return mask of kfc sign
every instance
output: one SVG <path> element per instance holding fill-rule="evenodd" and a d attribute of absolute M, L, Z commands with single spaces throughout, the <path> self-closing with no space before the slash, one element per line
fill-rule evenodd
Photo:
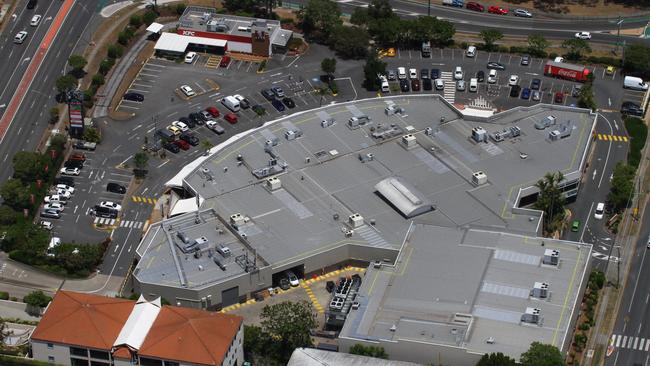
<path fill-rule="evenodd" d="M 193 31 L 183 30 L 182 33 L 182 35 L 187 36 L 195 36 L 195 32 Z"/>

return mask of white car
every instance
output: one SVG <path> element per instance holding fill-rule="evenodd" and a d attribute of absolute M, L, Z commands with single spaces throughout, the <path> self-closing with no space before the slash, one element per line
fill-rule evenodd
<path fill-rule="evenodd" d="M 409 78 L 412 79 L 418 79 L 418 77 L 417 70 L 415 68 L 411 68 L 410 70 L 409 68 Z"/>
<path fill-rule="evenodd" d="M 397 70 L 398 75 L 398 79 L 403 80 L 401 79 L 406 79 L 406 69 L 403 67 L 398 67 Z"/>
<path fill-rule="evenodd" d="M 196 95 L 196 94 L 189 85 L 182 85 L 180 88 L 180 89 L 187 97 L 191 97 Z"/>
<path fill-rule="evenodd" d="M 464 75 L 463 74 L 462 68 L 459 66 L 458 65 L 455 69 L 454 74 L 454 79 L 457 80 L 462 80 Z"/>
<path fill-rule="evenodd" d="M 180 121 L 175 121 L 171 123 L 171 125 L 176 127 L 182 131 L 183 132 L 185 132 L 189 130 L 189 127 L 184 123 Z"/>
<path fill-rule="evenodd" d="M 518 8 L 513 11 L 513 14 L 516 16 L 523 17 L 532 18 L 533 16 L 531 12 L 525 9 Z"/>
<path fill-rule="evenodd" d="M 61 239 L 58 237 L 52 237 L 48 246 L 47 253 L 48 256 L 53 257 L 55 256 L 54 252 L 54 248 L 61 244 Z"/>
<path fill-rule="evenodd" d="M 50 221 L 49 221 L 40 221 L 40 225 L 43 229 L 52 231 L 53 225 Z"/>
<path fill-rule="evenodd" d="M 47 204 L 45 204 L 43 209 L 46 210 L 50 210 L 58 212 L 60 212 L 64 210 L 64 207 L 62 203 L 58 202 L 51 202 Z"/>
<path fill-rule="evenodd" d="M 30 25 L 33 26 L 38 26 L 39 22 L 40 23 L 42 16 L 38 14 L 37 14 L 33 16 L 30 22 Z"/>
<path fill-rule="evenodd" d="M 575 33 L 575 38 L 584 40 L 588 40 L 591 39 L 591 34 L 590 32 L 582 31 L 581 32 Z"/>
<path fill-rule="evenodd" d="M 493 69 L 492 68 L 489 72 L 487 81 L 489 82 L 487 83 L 493 84 L 497 82 L 497 70 Z"/>
<path fill-rule="evenodd" d="M 74 194 L 75 188 L 64 184 L 57 184 L 56 187 L 57 191 L 64 190 L 68 191 L 70 194 Z"/>
<path fill-rule="evenodd" d="M 18 44 L 22 44 L 27 37 L 28 33 L 25 31 L 19 31 L 14 38 L 14 43 Z"/>
<path fill-rule="evenodd" d="M 57 202 L 62 204 L 66 204 L 66 199 L 61 196 L 57 195 L 49 195 L 44 197 L 44 202 L 46 203 L 50 203 Z"/>
<path fill-rule="evenodd" d="M 70 191 L 63 189 L 57 188 L 55 194 L 61 197 L 63 201 L 64 200 L 69 200 L 71 197 Z"/>
<path fill-rule="evenodd" d="M 297 276 L 292 272 L 291 271 L 287 271 L 286 273 L 290 284 L 294 287 L 299 286 L 299 280 Z"/>
<path fill-rule="evenodd" d="M 98 205 L 101 207 L 113 209 L 117 211 L 120 211 L 122 206 L 114 202 L 108 201 L 103 201 Z"/>
<path fill-rule="evenodd" d="M 60 171 L 61 174 L 66 175 L 72 175 L 77 176 L 80 174 L 80 170 L 77 168 L 67 168 L 65 167 L 60 170 Z"/>
<path fill-rule="evenodd" d="M 195 52 L 189 52 L 185 55 L 184 62 L 188 64 L 192 64 L 196 59 L 197 57 L 197 53 Z"/>
<path fill-rule="evenodd" d="M 438 78 L 434 80 L 435 89 L 438 90 L 443 90 L 445 86 L 443 80 Z"/>
<path fill-rule="evenodd" d="M 509 84 L 510 86 L 514 86 L 518 84 L 519 80 L 519 77 L 516 75 L 511 75 L 509 79 Z"/>
<path fill-rule="evenodd" d="M 604 214 L 605 205 L 602 202 L 597 204 L 596 209 L 594 214 L 594 218 L 599 220 L 603 218 Z"/>

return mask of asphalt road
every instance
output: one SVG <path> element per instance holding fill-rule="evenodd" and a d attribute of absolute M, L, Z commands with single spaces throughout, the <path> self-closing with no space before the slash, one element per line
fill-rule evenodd
<path fill-rule="evenodd" d="M 647 323 L 650 315 L 650 282 L 646 280 L 650 275 L 650 256 L 648 256 L 647 242 L 650 234 L 649 216 L 645 214 L 638 239 L 628 250 L 634 249 L 634 255 L 630 257 L 632 261 L 628 279 L 615 325 L 613 333 L 610 337 L 616 347 L 614 353 L 605 361 L 607 366 L 622 365 L 648 365 L 650 357 L 650 328 Z M 644 209 L 648 210 L 648 203 Z"/>
<path fill-rule="evenodd" d="M 454 24 L 458 32 L 478 34 L 482 29 L 496 28 L 502 31 L 505 35 L 525 37 L 532 33 L 540 33 L 548 39 L 565 39 L 573 37 L 574 32 L 587 31 L 594 32 L 591 42 L 606 43 L 615 43 L 618 39 L 616 32 L 618 28 L 617 19 L 555 19 L 536 17 L 530 19 L 517 17 L 510 15 L 502 16 L 472 11 L 462 8 L 457 8 L 438 5 L 431 5 L 431 15 L 450 21 Z M 391 0 L 395 13 L 402 17 L 410 18 L 428 14 L 427 4 L 404 0 Z M 338 3 L 339 7 L 344 14 L 351 14 L 355 7 L 367 6 L 368 0 L 353 0 Z M 650 18 L 634 16 L 625 19 L 620 28 L 638 28 L 646 25 Z M 631 43 L 641 43 L 649 45 L 650 40 L 636 37 L 622 36 L 621 39 Z M 309 0 L 292 0 L 288 2 L 283 2 L 284 6 L 295 6 L 306 5 Z M 599 33 L 605 31 L 614 33 L 613 34 Z"/>

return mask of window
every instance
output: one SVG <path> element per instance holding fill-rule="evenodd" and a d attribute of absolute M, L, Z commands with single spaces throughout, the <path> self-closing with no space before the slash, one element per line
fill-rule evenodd
<path fill-rule="evenodd" d="M 87 358 L 88 356 L 88 350 L 86 349 L 74 347 L 70 347 L 70 354 L 72 355 L 79 356 Z"/>
<path fill-rule="evenodd" d="M 48 363 L 54 363 L 55 361 L 55 360 L 54 356 L 48 356 Z"/>
<path fill-rule="evenodd" d="M 88 360 L 86 359 L 84 360 L 76 358 L 71 358 L 70 361 L 70 365 L 73 366 L 88 366 Z"/>
<path fill-rule="evenodd" d="M 165 361 L 165 366 L 179 366 L 179 363 L 178 362 L 170 361 Z"/>
<path fill-rule="evenodd" d="M 91 366 L 110 366 L 109 363 L 96 361 L 91 361 Z"/>
<path fill-rule="evenodd" d="M 162 366 L 162 360 L 152 359 L 148 358 L 140 357 L 140 365 L 143 366 Z"/>
<path fill-rule="evenodd" d="M 47 343 L 47 348 L 49 349 L 53 349 L 53 343 Z"/>
<path fill-rule="evenodd" d="M 90 356 L 91 358 L 108 360 L 109 358 L 109 353 L 105 351 L 91 350 L 90 351 Z"/>

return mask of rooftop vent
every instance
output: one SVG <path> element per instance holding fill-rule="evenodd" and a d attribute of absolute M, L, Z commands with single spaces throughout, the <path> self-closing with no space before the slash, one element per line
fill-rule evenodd
<path fill-rule="evenodd" d="M 521 318 L 521 322 L 531 324 L 541 325 L 541 309 L 537 308 L 527 307 L 525 313 L 521 315 L 523 316 Z"/>
<path fill-rule="evenodd" d="M 321 127 L 325 128 L 331 126 L 335 124 L 335 120 L 336 119 L 332 118 L 321 119 Z"/>
<path fill-rule="evenodd" d="M 411 149 L 417 146 L 416 137 L 412 134 L 407 134 L 402 136 L 402 143 L 406 149 Z"/>
<path fill-rule="evenodd" d="M 541 299 L 545 299 L 548 297 L 549 289 L 549 284 L 547 283 L 539 282 L 535 282 L 533 289 L 531 291 L 530 296 L 533 297 Z"/>
<path fill-rule="evenodd" d="M 356 213 L 353 214 L 348 217 L 348 222 L 351 228 L 357 228 L 363 225 L 364 223 L 363 218 L 360 214 Z"/>
<path fill-rule="evenodd" d="M 473 128 L 471 133 L 471 137 L 474 141 L 479 143 L 482 142 L 486 142 L 487 140 L 487 131 L 482 127 L 478 126 Z"/>
<path fill-rule="evenodd" d="M 363 163 L 371 161 L 375 160 L 374 159 L 374 155 L 371 153 L 366 154 L 362 154 L 360 153 L 358 157 L 359 157 L 359 160 Z"/>
<path fill-rule="evenodd" d="M 551 115 L 535 123 L 535 128 L 539 130 L 543 130 L 552 125 L 555 125 L 556 121 L 556 117 Z"/>
<path fill-rule="evenodd" d="M 266 180 L 266 185 L 268 190 L 270 191 L 274 191 L 281 188 L 281 182 L 279 178 L 275 177 L 271 177 Z"/>
<path fill-rule="evenodd" d="M 230 257 L 231 255 L 231 251 L 229 247 L 224 244 L 220 244 L 216 247 L 216 251 L 224 257 Z"/>
<path fill-rule="evenodd" d="M 474 172 L 472 175 L 472 183 L 477 186 L 479 186 L 487 183 L 487 175 L 482 171 L 477 171 L 479 172 Z"/>
<path fill-rule="evenodd" d="M 230 224 L 236 228 L 239 226 L 244 224 L 244 216 L 239 213 L 235 213 L 230 216 Z"/>
<path fill-rule="evenodd" d="M 559 262 L 559 256 L 560 254 L 558 250 L 550 249 L 545 249 L 543 261 L 543 264 L 547 265 L 558 266 Z"/>
<path fill-rule="evenodd" d="M 190 244 L 190 240 L 182 231 L 178 231 L 176 235 L 184 244 Z"/>
<path fill-rule="evenodd" d="M 360 115 L 358 116 L 354 116 L 349 119 L 348 123 L 348 127 L 351 129 L 357 129 L 361 127 L 362 126 L 369 124 L 371 121 L 370 117 L 366 115 Z"/>
<path fill-rule="evenodd" d="M 220 261 L 219 260 L 217 257 L 213 257 L 213 260 L 216 265 L 223 271 L 227 270 L 226 269 L 225 265 Z"/>

